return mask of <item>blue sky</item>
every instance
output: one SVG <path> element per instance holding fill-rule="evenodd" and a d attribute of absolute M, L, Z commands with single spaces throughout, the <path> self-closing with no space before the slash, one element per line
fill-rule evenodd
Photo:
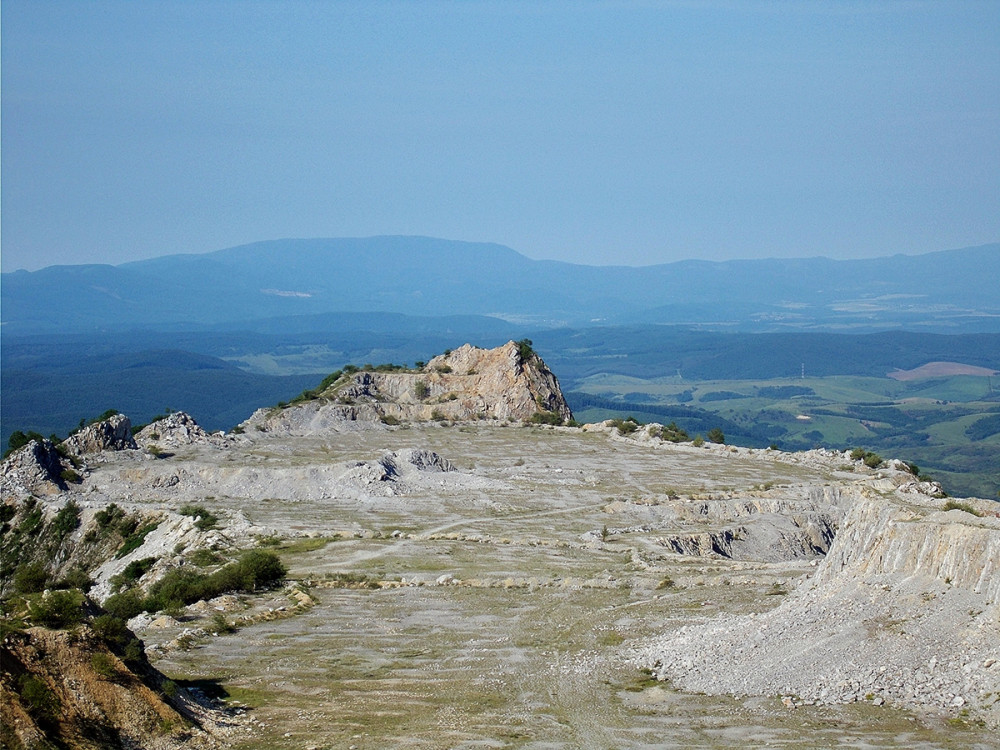
<path fill-rule="evenodd" d="M 333 2 L 4 0 L 2 8 L 2 270 L 66 263 L 117 262 L 178 252 L 203 252 L 267 238 L 415 234 L 507 244 L 527 256 L 597 264 L 642 265 L 690 258 L 859 257 L 926 252 L 1000 240 L 1000 2 Z"/>

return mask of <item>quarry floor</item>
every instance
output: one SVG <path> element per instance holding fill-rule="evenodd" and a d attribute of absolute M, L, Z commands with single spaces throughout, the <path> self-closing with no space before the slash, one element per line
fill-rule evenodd
<path fill-rule="evenodd" d="M 685 624 L 772 609 L 815 567 L 815 558 L 772 563 L 672 554 L 657 541 L 668 534 L 711 531 L 713 522 L 687 516 L 677 508 L 698 498 L 754 496 L 764 491 L 793 499 L 822 484 L 851 480 L 853 467 L 745 455 L 725 448 L 626 443 L 607 434 L 533 427 L 416 425 L 388 430 L 357 430 L 306 437 L 258 435 L 227 451 L 226 464 L 242 468 L 221 484 L 182 482 L 178 501 L 196 500 L 223 514 L 241 512 L 283 540 L 274 547 L 315 604 L 217 636 L 199 635 L 185 648 L 152 649 L 153 665 L 184 685 L 201 683 L 225 691 L 230 706 L 243 706 L 227 744 L 239 748 L 988 748 L 1000 746 L 993 733 L 956 715 L 917 713 L 867 703 L 787 707 L 778 696 L 735 698 L 687 694 L 649 679 L 633 652 L 650 639 Z M 332 480 L 352 463 L 376 461 L 385 451 L 433 450 L 456 465 L 453 472 L 404 471 L 395 481 Z M 219 460 L 214 448 L 194 445 L 157 464 L 159 471 L 183 465 L 191 476 Z M 187 628 L 210 628 L 204 612 L 189 611 L 179 624 L 140 633 L 148 646 L 168 644 Z M 292 604 L 285 592 L 246 600 L 251 614 Z M 232 620 L 244 612 L 231 609 L 224 614 Z"/>

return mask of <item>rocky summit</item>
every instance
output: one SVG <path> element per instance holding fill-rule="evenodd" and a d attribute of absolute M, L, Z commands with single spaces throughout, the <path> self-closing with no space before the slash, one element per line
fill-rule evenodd
<path fill-rule="evenodd" d="M 322 389 L 288 408 L 257 411 L 242 427 L 263 430 L 303 433 L 342 428 L 348 423 L 388 423 L 426 421 L 510 420 L 519 421 L 545 417 L 559 423 L 573 417 L 556 378 L 527 342 L 510 342 L 499 348 L 488 350 L 467 344 L 434 358 L 416 371 L 406 370 L 346 372 Z"/>
<path fill-rule="evenodd" d="M 555 377 L 524 341 L 491 350 L 462 346 L 413 370 L 370 368 L 337 373 L 288 404 L 259 411 L 231 433 L 206 434 L 188 414 L 174 413 L 138 431 L 134 446 L 118 436 L 123 418 L 114 417 L 67 445 L 32 442 L 6 459 L 0 472 L 3 510 L 4 659 L 0 690 L 15 710 L 4 714 L 3 743 L 15 748 L 50 741 L 81 747 L 347 748 L 488 746 L 725 748 L 747 743 L 791 747 L 995 748 L 1000 708 L 1000 505 L 987 499 L 952 499 L 901 462 L 826 450 L 791 453 L 693 441 L 659 425 L 613 422 L 574 426 Z M 65 627 L 67 596 L 84 602 L 76 632 Z"/>

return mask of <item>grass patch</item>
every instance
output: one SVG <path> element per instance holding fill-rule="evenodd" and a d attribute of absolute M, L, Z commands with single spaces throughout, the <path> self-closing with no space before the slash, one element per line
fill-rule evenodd
<path fill-rule="evenodd" d="M 615 631 L 609 631 L 601 634 L 598 638 L 598 644 L 602 646 L 608 646 L 612 647 L 621 645 L 625 639 L 621 634 Z"/>
<path fill-rule="evenodd" d="M 380 589 L 379 578 L 362 573 L 350 572 L 337 572 L 335 573 L 327 573 L 324 578 L 336 587 L 349 588 L 376 589 Z"/>
<path fill-rule="evenodd" d="M 949 500 L 944 504 L 943 511 L 958 510 L 963 511 L 977 517 L 981 517 L 983 515 L 973 507 L 970 504 L 954 500 Z"/>
<path fill-rule="evenodd" d="M 624 689 L 628 692 L 641 692 L 649 688 L 660 685 L 660 681 L 656 679 L 651 669 L 643 668 L 631 683 L 626 685 Z"/>
<path fill-rule="evenodd" d="M 310 537 L 289 541 L 284 543 L 279 546 L 280 551 L 291 554 L 306 553 L 322 549 L 328 545 L 334 539 L 326 537 Z"/>

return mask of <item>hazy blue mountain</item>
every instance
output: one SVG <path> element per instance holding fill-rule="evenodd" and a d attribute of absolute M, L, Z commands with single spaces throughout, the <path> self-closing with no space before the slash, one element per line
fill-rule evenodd
<path fill-rule="evenodd" d="M 742 330 L 786 330 L 790 329 L 875 330 L 896 327 L 959 332 L 1000 331 L 1000 298 L 995 289 L 1000 273 L 1000 244 L 912 256 L 838 261 L 823 258 L 713 262 L 689 261 L 644 267 L 598 267 L 531 259 L 497 244 L 459 242 L 421 237 L 376 237 L 353 239 L 271 240 L 200 255 L 175 255 L 119 265 L 61 266 L 2 274 L 2 317 L 4 334 L 143 329 L 157 330 L 280 330 L 283 325 L 308 325 L 310 316 L 349 312 L 406 314 L 412 316 L 490 316 L 537 327 L 594 324 L 689 323 Z M 286 318 L 285 322 L 264 323 L 270 318 Z"/>

